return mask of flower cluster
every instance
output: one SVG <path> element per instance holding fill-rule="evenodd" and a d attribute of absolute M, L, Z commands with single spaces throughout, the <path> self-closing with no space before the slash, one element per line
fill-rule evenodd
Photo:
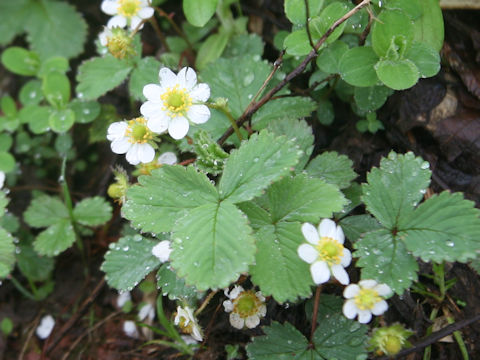
<path fill-rule="evenodd" d="M 260 321 L 266 314 L 265 298 L 260 291 L 255 292 L 252 290 L 244 290 L 242 286 L 234 286 L 234 288 L 229 292 L 227 288 L 224 292 L 229 299 L 223 302 L 223 304 L 225 311 L 230 313 L 229 319 L 232 326 L 238 329 L 249 328 L 254 328 L 259 325 Z"/>
<path fill-rule="evenodd" d="M 318 285 L 329 281 L 332 275 L 343 285 L 348 285 L 344 291 L 344 297 L 347 299 L 343 307 L 343 313 L 347 318 L 352 319 L 358 316 L 359 323 L 367 323 L 372 319 L 372 314 L 377 316 L 382 314 L 388 309 L 388 305 L 384 298 L 391 295 L 391 289 L 385 284 L 379 284 L 373 280 L 363 280 L 356 284 L 349 284 L 350 280 L 345 268 L 350 265 L 352 258 L 351 251 L 344 247 L 345 236 L 341 227 L 336 225 L 335 222 L 329 219 L 323 219 L 320 223 L 317 230 L 311 223 L 303 223 L 301 230 L 308 243 L 300 245 L 297 250 L 299 257 L 310 265 L 310 270 L 314 283 Z"/>

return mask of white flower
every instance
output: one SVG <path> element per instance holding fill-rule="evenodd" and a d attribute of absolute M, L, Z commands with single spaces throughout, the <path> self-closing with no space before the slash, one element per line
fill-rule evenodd
<path fill-rule="evenodd" d="M 126 335 L 132 338 L 138 338 L 139 336 L 139 335 L 135 322 L 130 320 L 126 320 L 128 321 L 124 321 L 123 326 L 123 330 Z"/>
<path fill-rule="evenodd" d="M 197 341 L 201 342 L 203 339 L 202 331 L 193 313 L 192 309 L 187 306 L 184 308 L 178 305 L 176 315 L 174 319 L 174 324 L 180 327 L 183 333 L 188 334 Z"/>
<path fill-rule="evenodd" d="M 39 338 L 43 340 L 49 337 L 55 325 L 55 321 L 53 317 L 50 315 L 45 315 L 41 320 L 39 325 L 36 329 L 36 334 Z"/>
<path fill-rule="evenodd" d="M 104 13 L 114 16 L 107 22 L 107 27 L 111 28 L 116 27 L 124 28 L 128 24 L 133 31 L 139 24 L 142 20 L 150 18 L 154 13 L 154 9 L 149 4 L 148 0 L 102 0 L 101 9 Z"/>
<path fill-rule="evenodd" d="M 305 239 L 310 243 L 300 245 L 297 250 L 299 257 L 306 262 L 311 264 L 310 270 L 313 280 L 317 285 L 328 281 L 332 274 L 342 285 L 347 285 L 350 281 L 347 273 L 344 268 L 350 264 L 351 260 L 351 252 L 346 248 L 343 245 L 345 239 L 343 231 L 340 226 L 336 226 L 335 222 L 329 219 L 323 219 L 318 227 L 318 231 L 311 223 L 304 223 L 301 229 Z"/>
<path fill-rule="evenodd" d="M 383 314 L 388 309 L 388 305 L 384 298 L 392 294 L 392 292 L 389 286 L 385 284 L 379 284 L 374 280 L 362 280 L 357 284 L 349 284 L 344 290 L 343 295 L 347 300 L 343 306 L 343 312 L 346 317 L 353 320 L 358 314 L 358 321 L 361 323 L 367 323 L 372 319 L 372 314 L 377 316 Z"/>
<path fill-rule="evenodd" d="M 178 160 L 176 154 L 172 152 L 165 152 L 158 157 L 157 162 L 160 165 L 172 165 L 176 164 Z"/>
<path fill-rule="evenodd" d="M 158 258 L 162 263 L 168 261 L 169 259 L 170 254 L 172 250 L 171 246 L 171 242 L 168 240 L 164 240 L 155 245 L 152 249 L 152 254 Z"/>
<path fill-rule="evenodd" d="M 141 322 L 142 321 L 145 319 L 147 319 L 151 321 L 155 318 L 155 310 L 151 303 L 147 303 L 141 307 L 138 313 L 138 318 Z"/>
<path fill-rule="evenodd" d="M 145 119 L 141 117 L 128 121 L 115 122 L 111 124 L 108 129 L 107 139 L 112 141 L 111 148 L 114 153 L 121 154 L 126 154 L 126 158 L 129 163 L 133 165 L 150 162 L 154 159 L 155 151 L 151 144 L 149 143 L 154 137 L 150 130 L 147 128 Z"/>
<path fill-rule="evenodd" d="M 5 173 L 1 171 L 0 172 L 0 190 L 4 185 L 5 177 Z"/>
<path fill-rule="evenodd" d="M 197 77 L 195 72 L 192 68 L 183 67 L 176 76 L 169 68 L 161 68 L 159 72 L 160 85 L 154 84 L 148 84 L 143 89 L 143 93 L 147 100 L 141 107 L 140 111 L 147 120 L 147 124 L 151 131 L 161 133 L 167 130 L 171 137 L 178 140 L 184 137 L 187 133 L 189 129 L 189 123 L 200 124 L 205 123 L 210 117 L 210 109 L 204 104 L 208 99 L 210 95 L 210 89 L 208 85 L 203 83 L 197 84 Z"/>
<path fill-rule="evenodd" d="M 223 305 L 226 312 L 230 312 L 229 321 L 232 326 L 238 329 L 242 329 L 245 327 L 250 328 L 254 328 L 259 325 L 260 319 L 266 315 L 266 311 L 265 298 L 260 291 L 256 292 L 256 293 L 252 290 L 245 291 L 242 286 L 235 286 L 229 293 L 227 288 L 224 293 L 230 299 L 223 302 Z"/>
<path fill-rule="evenodd" d="M 126 291 L 127 292 L 121 292 L 117 298 L 116 303 L 119 308 L 121 308 L 129 301 L 131 301 L 131 296 L 130 292 Z"/>

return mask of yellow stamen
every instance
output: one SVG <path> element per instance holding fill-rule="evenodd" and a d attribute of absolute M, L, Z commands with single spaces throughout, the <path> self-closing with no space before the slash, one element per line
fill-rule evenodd
<path fill-rule="evenodd" d="M 146 121 L 143 117 L 139 117 L 128 121 L 128 126 L 124 135 L 129 138 L 129 142 L 142 144 L 147 142 L 153 138 L 153 134 L 146 125 Z"/>
<path fill-rule="evenodd" d="M 161 99 L 163 102 L 163 106 L 162 110 L 168 112 L 168 115 L 173 118 L 179 116 L 184 116 L 187 112 L 192 104 L 192 100 L 190 96 L 185 88 L 180 88 L 178 84 L 173 87 L 168 88 L 166 92 L 161 95 Z"/>
<path fill-rule="evenodd" d="M 242 318 L 246 318 L 250 316 L 255 315 L 259 310 L 262 303 L 260 300 L 252 290 L 248 290 L 250 291 L 245 291 L 240 294 L 237 298 L 233 300 L 233 305 L 234 307 L 233 312 L 238 314 Z"/>
<path fill-rule="evenodd" d="M 118 14 L 128 18 L 130 18 L 136 15 L 141 8 L 141 4 L 140 0 L 119 0 L 118 13 Z"/>
<path fill-rule="evenodd" d="M 364 289 L 360 289 L 359 293 L 354 297 L 354 300 L 357 307 L 361 310 L 369 310 L 373 308 L 377 302 L 381 301 L 382 299 L 376 290 L 368 288 Z"/>
<path fill-rule="evenodd" d="M 344 248 L 342 244 L 341 244 L 335 239 L 328 237 L 321 237 L 319 242 L 316 246 L 317 251 L 318 249 L 320 259 L 326 262 L 330 265 L 335 265 L 340 263 L 343 256 L 343 252 Z"/>

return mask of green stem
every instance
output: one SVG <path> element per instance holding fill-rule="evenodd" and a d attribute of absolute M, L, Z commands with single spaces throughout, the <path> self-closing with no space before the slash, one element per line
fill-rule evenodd
<path fill-rule="evenodd" d="M 430 360 L 431 356 L 431 346 L 427 346 L 429 347 L 426 347 L 424 353 L 423 360 Z M 431 313 L 429 319 L 433 322 L 437 316 L 438 314 L 439 309 L 438 308 L 434 308 Z M 433 330 L 433 325 L 429 327 L 426 332 L 426 336 L 432 335 L 431 334 Z"/>
<path fill-rule="evenodd" d="M 453 332 L 453 335 L 459 347 L 461 353 L 464 360 L 469 360 L 469 357 L 467 349 L 464 341 L 462 337 L 461 332 L 457 330 Z M 447 316 L 446 319 L 449 324 L 453 324 L 455 320 L 451 317 Z"/>
<path fill-rule="evenodd" d="M 33 294 L 29 291 L 17 280 L 11 275 L 10 274 L 10 279 L 11 281 L 17 289 L 18 290 L 26 297 L 30 299 L 35 301 L 37 300 L 34 294 Z"/>

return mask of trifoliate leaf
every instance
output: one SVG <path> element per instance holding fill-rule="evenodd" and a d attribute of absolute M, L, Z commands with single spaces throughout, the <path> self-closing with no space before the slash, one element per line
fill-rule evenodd
<path fill-rule="evenodd" d="M 75 221 L 83 225 L 90 226 L 96 226 L 101 225 L 108 221 L 111 217 L 112 213 L 112 208 L 110 204 L 102 197 L 91 197 L 83 200 L 76 205 L 73 212 L 74 214 Z"/>
<path fill-rule="evenodd" d="M 223 174 L 219 184 L 219 194 L 222 199 L 228 198 L 231 202 L 235 203 L 249 200 L 258 195 L 274 181 L 291 171 L 291 167 L 295 166 L 301 153 L 293 146 L 291 141 L 284 137 L 276 137 L 264 130 L 258 134 L 252 135 L 248 141 L 243 142 L 239 149 L 233 150 L 225 164 Z"/>
<path fill-rule="evenodd" d="M 247 352 L 249 360 L 284 360 L 288 359 L 303 360 L 310 360 L 323 359 L 316 354 L 312 350 L 308 350 L 308 340 L 291 324 L 286 321 L 283 325 L 273 320 L 270 326 L 264 326 L 262 329 L 265 335 L 254 337 L 251 343 L 247 345 Z"/>
<path fill-rule="evenodd" d="M 252 276 L 252 282 L 259 287 L 265 296 L 272 295 L 278 303 L 282 303 L 286 301 L 295 301 L 299 297 L 303 298 L 311 296 L 311 287 L 313 284 L 309 269 L 309 265 L 300 259 L 297 253 L 298 247 L 305 241 L 301 232 L 301 223 L 297 222 L 288 223 L 286 222 L 281 222 L 275 225 L 269 225 L 263 227 L 255 233 L 257 249 L 255 264 L 249 269 Z"/>
<path fill-rule="evenodd" d="M 362 267 L 361 275 L 362 279 L 373 279 L 380 283 L 386 283 L 396 294 L 402 294 L 404 290 L 409 288 L 413 281 L 417 280 L 418 265 L 414 257 L 408 251 L 400 237 L 396 236 L 394 237 L 390 231 L 386 229 L 380 229 L 366 234 L 365 237 L 355 243 L 354 246 L 357 250 L 353 255 L 360 258 L 355 265 Z"/>
<path fill-rule="evenodd" d="M 368 183 L 363 185 L 363 199 L 368 211 L 372 213 L 386 228 L 394 229 L 402 218 L 410 215 L 414 208 L 422 198 L 430 182 L 430 175 L 429 164 L 419 157 L 417 157 L 411 152 L 401 155 L 391 152 L 387 158 L 383 158 L 380 163 L 380 168 L 373 168 L 367 176 Z"/>
<path fill-rule="evenodd" d="M 78 84 L 76 89 L 78 98 L 90 100 L 96 99 L 119 85 L 126 79 L 132 68 L 127 62 L 117 59 L 111 55 L 108 54 L 103 57 L 96 57 L 82 63 L 78 70 L 77 78 Z"/>
<path fill-rule="evenodd" d="M 433 196 L 419 206 L 407 219 L 403 219 L 399 225 L 399 237 L 403 239 L 408 249 L 415 256 L 419 256 L 426 262 L 433 262 L 440 263 L 444 261 L 452 262 L 456 261 L 465 262 L 476 257 L 480 248 L 480 211 L 474 207 L 474 202 L 464 199 L 461 193 L 452 194 L 446 191 Z"/>
<path fill-rule="evenodd" d="M 199 294 L 194 287 L 186 285 L 184 279 L 178 278 L 175 272 L 171 268 L 169 264 L 163 264 L 158 271 L 156 276 L 157 280 L 157 286 L 161 291 L 162 295 L 164 296 L 168 295 L 169 299 L 174 300 L 178 299 L 183 300 L 187 299 L 194 298 Z"/>
<path fill-rule="evenodd" d="M 122 209 L 124 217 L 132 221 L 134 226 L 142 229 L 142 231 L 158 233 L 172 230 L 173 225 L 190 209 L 209 203 L 217 203 L 218 199 L 217 191 L 206 176 L 192 167 L 174 166 L 163 165 L 160 169 L 152 171 L 151 175 L 139 177 L 139 185 L 132 186 L 127 192 L 127 201 Z"/>
<path fill-rule="evenodd" d="M 55 197 L 43 195 L 32 200 L 32 201 L 27 209 L 24 213 L 24 219 L 31 227 L 47 227 L 65 219 L 69 218 L 68 210 L 61 200 Z"/>
<path fill-rule="evenodd" d="M 36 252 L 41 255 L 51 256 L 55 256 L 70 247 L 75 242 L 75 234 L 73 226 L 69 219 L 60 219 L 39 234 L 34 241 L 33 245 Z"/>
<path fill-rule="evenodd" d="M 195 26 L 199 27 L 203 27 L 210 19 L 215 13 L 217 6 L 218 0 L 183 0 L 183 10 L 186 18 L 189 23 Z"/>
<path fill-rule="evenodd" d="M 367 87 L 376 85 L 378 81 L 378 78 L 374 68 L 379 59 L 371 47 L 367 46 L 360 47 L 354 47 L 345 52 L 341 58 L 339 64 L 339 71 L 342 78 L 345 81 L 349 84 L 354 86 Z"/>
<path fill-rule="evenodd" d="M 41 58 L 46 58 L 57 55 L 69 58 L 76 56 L 82 52 L 87 33 L 87 25 L 81 14 L 76 11 L 74 7 L 64 2 L 45 0 L 30 2 L 29 9 L 30 18 L 25 24 L 28 35 L 27 39 L 33 50 L 40 54 Z"/>
<path fill-rule="evenodd" d="M 54 259 L 50 257 L 42 256 L 38 255 L 30 244 L 20 244 L 18 246 L 19 252 L 16 253 L 17 264 L 19 269 L 25 277 L 32 281 L 43 281 L 48 280 L 54 268 Z"/>
<path fill-rule="evenodd" d="M 146 100 L 143 94 L 143 89 L 146 84 L 156 83 L 156 79 L 158 79 L 158 75 L 161 65 L 161 63 L 153 57 L 148 56 L 141 59 L 136 65 L 131 74 L 129 82 L 129 90 L 130 94 L 134 99 L 143 101 Z"/>
<path fill-rule="evenodd" d="M 332 151 L 333 152 L 324 152 L 316 157 L 307 165 L 306 170 L 309 176 L 319 178 L 330 184 L 334 184 L 340 188 L 345 188 L 349 186 L 351 182 L 358 176 L 352 169 L 353 163 L 346 155 L 340 155 L 336 152 Z"/>
<path fill-rule="evenodd" d="M 12 269 L 15 262 L 15 246 L 13 242 L 13 237 L 7 232 L 2 228 L 0 228 L 0 278 L 4 278 L 9 274 Z"/>
<path fill-rule="evenodd" d="M 334 212 L 341 211 L 346 203 L 344 196 L 340 191 L 337 186 L 329 184 L 319 179 L 310 178 L 303 174 L 292 177 L 286 177 L 270 186 L 267 191 L 273 224 L 282 221 L 290 221 L 309 222 L 316 223 L 321 218 L 330 218 Z"/>
<path fill-rule="evenodd" d="M 248 226 L 246 218 L 229 200 L 218 203 L 209 203 L 187 211 L 184 217 L 176 221 L 172 236 L 173 242 L 172 246 L 173 250 L 170 257 L 172 266 L 180 277 L 185 277 L 187 284 L 193 284 L 200 290 L 225 288 L 239 277 L 241 273 L 246 272 L 253 261 L 255 252 L 254 240 L 251 235 L 252 229 Z"/>
<path fill-rule="evenodd" d="M 156 244 L 155 242 L 147 239 L 139 235 L 121 237 L 118 242 L 110 244 L 109 249 L 105 255 L 105 259 L 100 269 L 106 273 L 106 279 L 108 284 L 118 290 L 123 291 L 131 291 L 148 274 L 157 268 L 160 264 L 157 257 L 152 254 L 152 249 Z"/>

